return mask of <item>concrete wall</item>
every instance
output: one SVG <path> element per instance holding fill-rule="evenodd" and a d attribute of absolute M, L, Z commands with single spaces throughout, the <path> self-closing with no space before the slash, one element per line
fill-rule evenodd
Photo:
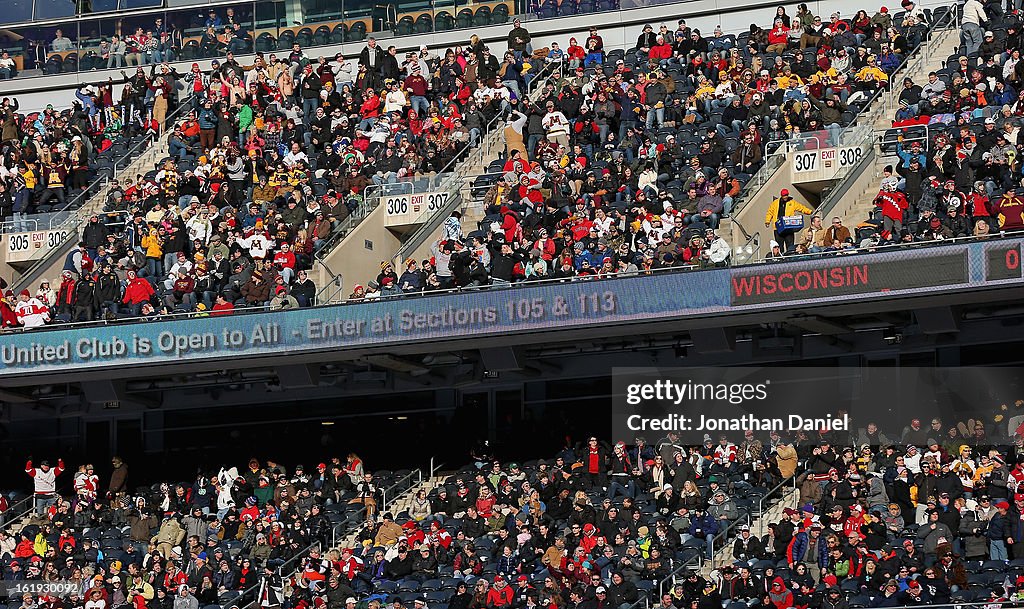
<path fill-rule="evenodd" d="M 791 182 L 791 160 L 787 159 L 773 174 L 771 178 L 748 200 L 738 212 L 734 212 L 732 220 L 728 225 L 729 231 L 725 236 L 733 247 L 741 246 L 746 242 L 746 238 L 741 230 L 736 226 L 737 221 L 750 236 L 759 235 L 760 251 L 760 258 L 770 252 L 769 243 L 774 237 L 774 227 L 770 226 L 766 228 L 764 224 L 765 215 L 772 200 L 777 197 L 783 188 L 790 189 L 792 197 L 803 202 L 807 202 L 796 190 Z"/>
<path fill-rule="evenodd" d="M 378 206 L 330 252 L 323 262 L 336 274 L 342 277 L 342 288 L 339 293 L 342 298 L 346 298 L 355 284 L 365 285 L 368 281 L 376 279 L 381 261 L 389 260 L 402 243 L 384 224 L 385 210 L 383 206 Z M 331 282 L 331 276 L 319 262 L 316 266 L 318 289 Z M 366 248 L 366 241 L 372 242 L 372 250 Z"/>

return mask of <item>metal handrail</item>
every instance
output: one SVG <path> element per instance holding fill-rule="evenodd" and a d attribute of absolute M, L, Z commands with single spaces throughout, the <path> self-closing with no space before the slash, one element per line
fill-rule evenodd
<path fill-rule="evenodd" d="M 497 140 L 504 139 L 504 134 L 496 130 L 491 131 L 489 122 L 487 135 L 482 139 L 478 148 L 465 158 L 446 183 L 444 188 L 437 189 L 451 192 L 447 205 L 435 211 L 432 217 L 418 227 L 405 241 L 392 258 L 396 266 L 424 243 L 428 235 L 435 230 L 440 221 L 449 216 L 460 202 L 460 195 L 463 184 L 468 175 L 468 168 L 473 166 L 473 157 L 484 157 L 485 151 L 495 145 Z M 527 88 L 527 99 L 531 99 L 534 94 L 550 81 L 557 70 L 561 69 L 561 60 L 544 66 Z M 497 121 L 501 117 L 500 113 L 494 117 L 491 122 Z"/>
<path fill-rule="evenodd" d="M 51 223 L 51 230 L 64 228 L 69 223 L 74 224 L 75 230 L 68 230 L 67 238 L 49 250 L 25 271 L 14 288 L 16 292 L 29 287 L 25 283 L 33 279 L 35 273 L 50 263 L 51 256 L 58 252 L 62 252 L 78 238 L 78 229 L 88 219 L 84 204 L 72 214 L 55 226 Z M 137 147 L 143 144 L 153 144 L 164 139 L 169 139 L 174 129 L 166 129 L 159 139 L 148 137 L 142 140 L 118 159 L 114 164 L 114 175 L 116 178 L 116 165 L 126 159 L 129 154 Z M 165 118 L 166 125 L 190 107 L 191 96 L 179 101 L 178 107 Z M 105 180 L 104 189 L 110 185 L 107 176 L 102 176 L 90 184 L 88 188 L 64 207 L 61 212 L 68 211 L 72 203 L 92 190 L 93 186 Z M 102 189 L 90 197 L 103 196 L 108 194 Z M 132 159 L 133 162 L 142 156 Z"/>
<path fill-rule="evenodd" d="M 399 493 L 394 499 L 396 500 L 400 497 L 423 481 L 423 472 L 419 469 L 415 469 L 408 474 L 397 480 L 389 487 L 381 491 L 382 500 L 381 505 L 382 510 L 387 509 L 388 505 L 388 493 L 401 486 L 408 480 L 416 479 L 416 483 L 410 485 Z"/>
<path fill-rule="evenodd" d="M 9 220 L 0 222 L 0 233 L 4 233 L 9 234 L 27 232 L 34 232 L 38 231 L 39 220 L 36 218 L 29 218 L 19 222 L 14 220 Z M 23 225 L 31 223 L 32 229 L 28 230 L 14 230 L 15 224 L 21 224 Z"/>
<path fill-rule="evenodd" d="M 894 92 L 893 82 L 901 79 L 896 75 L 908 68 L 908 64 L 912 59 L 916 62 L 923 62 L 928 53 L 923 52 L 933 39 L 934 34 L 942 30 L 950 30 L 951 20 L 943 20 L 930 24 L 922 42 L 906 56 L 883 86 L 878 89 L 870 96 L 860 112 L 851 123 L 842 129 L 837 137 L 836 146 L 840 146 L 850 130 L 867 119 L 872 122 L 879 112 L 886 110 L 885 106 L 872 108 L 883 95 Z M 765 157 L 764 164 L 744 186 L 736 198 L 736 203 L 730 216 L 735 216 L 750 199 L 759 191 L 784 164 L 785 158 L 780 162 L 769 164 L 769 159 L 778 158 L 774 153 Z M 899 95 L 890 96 L 886 98 L 889 103 Z"/>
<path fill-rule="evenodd" d="M 761 247 L 760 240 L 760 233 L 756 231 L 753 235 L 749 235 L 743 245 L 735 248 L 729 260 L 748 262 L 752 260 L 756 260 L 760 258 Z"/>
<path fill-rule="evenodd" d="M 332 303 L 337 295 L 343 291 L 343 277 L 340 275 L 332 275 L 331 280 L 316 292 L 315 302 L 320 305 Z"/>
<path fill-rule="evenodd" d="M 729 215 L 730 218 L 736 217 L 743 208 L 748 200 L 762 188 L 786 162 L 787 158 L 785 155 L 780 155 L 773 154 L 766 156 L 761 166 L 743 186 L 741 190 L 734 199 L 734 206 Z"/>
<path fill-rule="evenodd" d="M 338 547 L 339 529 L 341 538 L 358 531 L 366 526 L 367 507 L 364 505 L 353 513 L 360 517 L 354 519 L 350 517 L 345 520 L 334 525 L 331 531 L 331 547 Z M 299 572 L 301 563 L 313 550 L 323 550 L 321 540 L 316 540 L 298 553 L 280 565 L 275 570 L 277 575 L 283 578 L 288 568 L 295 563 L 296 568 L 290 571 L 290 576 Z M 386 509 L 386 494 L 403 484 L 407 480 L 415 477 L 422 482 L 422 470 L 416 469 L 396 481 L 386 489 L 382 490 L 382 499 L 380 510 Z M 259 590 L 253 599 L 241 609 L 254 609 L 259 605 L 264 583 L 266 578 L 258 586 Z M 395 497 L 396 500 L 409 492 L 418 485 L 411 485 Z"/>
<path fill-rule="evenodd" d="M 665 593 L 665 585 L 670 583 L 674 587 L 677 577 L 690 567 L 690 562 L 684 561 L 680 561 L 679 565 L 675 565 L 672 571 L 660 580 L 658 580 L 650 591 L 641 591 L 640 595 L 637 600 L 628 607 L 628 609 L 649 609 L 652 605 L 652 596 L 656 593 L 658 598 Z"/>
<path fill-rule="evenodd" d="M 0 518 L 2 518 L 3 524 L 1 528 L 5 530 L 35 511 L 34 494 L 30 494 L 9 507 L 4 513 L 0 514 Z M 16 514 L 12 516 L 7 516 L 7 514 Z"/>
<path fill-rule="evenodd" d="M 853 255 L 871 254 L 894 251 L 935 247 L 940 247 L 945 245 L 987 241 L 1024 236 L 1024 230 L 1006 231 L 984 235 L 957 237 L 936 241 L 921 241 L 905 243 L 882 244 L 862 247 L 858 246 L 847 250 L 824 252 L 817 252 L 802 254 L 788 254 L 782 257 L 762 259 L 750 265 L 770 263 L 811 260 Z"/>
<path fill-rule="evenodd" d="M 868 165 L 875 162 L 877 158 L 874 148 L 873 137 L 869 137 L 867 145 L 863 146 L 865 152 L 855 164 L 847 167 L 821 200 L 815 210 L 815 214 L 824 217 L 831 215 L 832 211 L 845 196 L 854 184 L 853 178 L 859 176 L 866 170 Z"/>
<path fill-rule="evenodd" d="M 347 300 L 308 308 L 323 308 L 335 306 L 348 306 L 371 305 L 379 301 L 403 298 L 426 298 L 443 295 L 529 288 L 548 285 L 632 278 L 642 275 L 656 275 L 704 271 L 700 266 L 689 265 L 638 271 L 634 273 L 611 273 L 606 276 L 595 276 L 547 279 L 527 282 L 511 282 L 482 286 L 471 286 L 424 292 L 405 293 L 393 296 L 371 299 Z M 764 259 L 741 265 L 733 265 L 731 255 L 725 266 L 706 270 L 718 270 L 722 268 L 741 267 L 843 256 L 864 255 L 906 249 L 919 249 L 971 242 L 991 241 L 1024 236 L 1024 230 L 1018 231 L 1003 231 L 989 235 L 953 238 L 940 241 L 928 241 L 872 246 L 841 251 L 786 255 L 778 258 Z M 67 330 L 76 328 L 138 323 L 156 323 L 169 320 L 217 316 L 208 313 L 194 313 L 164 314 L 153 320 L 142 320 L 131 318 L 109 322 L 104 320 L 45 326 L 30 329 L 20 328 L 6 329 L 8 333 L 27 332 L 35 333 Z M 231 315 L 242 315 L 266 312 L 270 307 L 247 307 L 231 311 Z"/>
<path fill-rule="evenodd" d="M 758 526 L 758 535 L 762 537 L 765 533 L 765 517 L 766 513 L 764 508 L 765 502 L 770 500 L 774 495 L 784 487 L 792 483 L 793 491 L 797 489 L 796 482 L 797 476 L 793 475 L 788 478 L 783 480 L 778 484 L 763 495 L 759 497 L 757 502 Z"/>
<path fill-rule="evenodd" d="M 717 549 L 721 550 L 723 546 L 727 547 L 730 539 L 730 535 L 733 530 L 743 525 L 749 525 L 751 522 L 751 515 L 748 513 L 742 517 L 738 518 L 730 523 L 726 528 L 719 531 L 716 535 L 712 537 L 709 547 L 708 553 L 714 561 L 716 550 L 716 542 L 724 544 Z"/>
<path fill-rule="evenodd" d="M 438 471 L 446 464 L 442 463 L 435 463 L 435 457 L 431 456 L 429 467 L 429 472 L 428 479 L 433 479 Z"/>
<path fill-rule="evenodd" d="M 367 508 L 364 506 L 355 512 L 358 518 L 349 518 L 342 522 L 337 523 L 332 529 L 332 537 L 331 544 L 332 548 L 337 548 L 339 544 L 339 538 L 343 538 L 352 532 L 365 526 Z M 350 530 L 346 528 L 352 522 L 358 523 Z M 342 532 L 339 534 L 339 529 Z"/>

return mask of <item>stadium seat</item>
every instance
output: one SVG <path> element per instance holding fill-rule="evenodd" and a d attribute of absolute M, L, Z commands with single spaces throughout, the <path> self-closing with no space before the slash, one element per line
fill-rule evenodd
<path fill-rule="evenodd" d="M 357 21 L 352 24 L 348 31 L 351 36 L 346 41 L 361 41 L 367 37 L 367 27 L 364 21 Z"/>
<path fill-rule="evenodd" d="M 499 4 L 492 9 L 491 16 L 491 23 L 497 25 L 507 23 L 510 17 L 508 6 L 504 4 Z"/>
<path fill-rule="evenodd" d="M 407 15 L 401 17 L 395 25 L 394 28 L 395 35 L 402 36 L 408 36 L 413 34 L 414 21 L 412 17 Z"/>
<path fill-rule="evenodd" d="M 47 59 L 46 63 L 44 65 L 43 70 L 44 74 L 58 74 L 62 72 L 62 61 L 59 56 L 54 55 Z"/>
<path fill-rule="evenodd" d="M 262 32 L 257 38 L 254 44 L 254 47 L 257 52 L 268 53 L 272 52 L 275 48 L 275 41 L 272 35 L 268 32 Z"/>
<path fill-rule="evenodd" d="M 77 53 L 69 53 L 64 59 L 62 63 L 62 72 L 67 73 L 73 73 L 78 71 L 78 57 Z"/>
<path fill-rule="evenodd" d="M 181 52 L 181 57 L 183 61 L 190 61 L 199 57 L 199 46 L 197 40 L 188 40 L 183 46 Z"/>
<path fill-rule="evenodd" d="M 455 26 L 455 19 L 448 11 L 440 11 L 435 17 L 435 31 L 445 31 L 453 29 Z"/>
<path fill-rule="evenodd" d="M 473 10 L 465 8 L 460 10 L 457 17 L 456 24 L 458 29 L 465 29 L 473 26 Z"/>
<path fill-rule="evenodd" d="M 91 71 L 95 66 L 98 67 L 99 58 L 94 51 L 89 51 L 83 54 L 79 62 L 79 69 L 82 71 Z"/>
<path fill-rule="evenodd" d="M 636 581 L 635 584 L 636 588 L 644 594 L 651 592 L 655 587 L 655 582 L 650 580 L 642 579 Z"/>
<path fill-rule="evenodd" d="M 277 45 L 277 50 L 290 50 L 296 40 L 295 33 L 290 30 L 282 30 L 278 38 Z"/>
<path fill-rule="evenodd" d="M 331 30 L 329 36 L 329 40 L 331 44 L 339 44 L 345 41 L 347 30 L 347 25 L 344 23 L 340 23 Z"/>
<path fill-rule="evenodd" d="M 415 22 L 414 31 L 418 34 L 428 33 L 433 31 L 434 23 L 429 15 L 424 14 L 418 17 Z"/>
<path fill-rule="evenodd" d="M 539 18 L 544 19 L 548 19 L 556 17 L 558 14 L 558 7 L 555 0 L 542 0 L 542 1 L 536 12 Z"/>

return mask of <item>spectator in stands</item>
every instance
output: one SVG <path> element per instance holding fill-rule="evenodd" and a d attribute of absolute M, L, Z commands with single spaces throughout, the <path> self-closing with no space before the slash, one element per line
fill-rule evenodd
<path fill-rule="evenodd" d="M 0 54 L 0 80 L 12 79 L 17 73 L 15 60 L 10 56 L 8 51 L 2 51 Z"/>
<path fill-rule="evenodd" d="M 968 0 L 965 4 L 963 10 L 963 15 L 961 18 L 961 28 L 962 38 L 966 47 L 966 53 L 969 55 L 976 53 L 979 49 L 983 42 L 984 24 L 988 22 L 989 18 L 986 13 L 984 5 L 978 0 Z"/>
<path fill-rule="evenodd" d="M 74 43 L 64 35 L 62 29 L 57 29 L 54 35 L 54 39 L 51 43 L 51 48 L 54 53 L 59 53 L 71 50 L 74 48 Z"/>
<path fill-rule="evenodd" d="M 507 38 L 507 48 L 515 54 L 516 59 L 520 60 L 525 56 L 531 55 L 533 51 L 531 35 L 527 29 L 522 26 L 520 20 L 517 18 L 513 20 L 513 27 L 509 32 Z"/>

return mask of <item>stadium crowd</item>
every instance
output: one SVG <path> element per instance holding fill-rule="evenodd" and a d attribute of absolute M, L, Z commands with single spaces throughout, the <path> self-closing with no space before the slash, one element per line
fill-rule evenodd
<path fill-rule="evenodd" d="M 535 99 L 512 99 L 505 126 L 506 152 L 474 186 L 484 194 L 484 220 L 477 226 L 463 226 L 459 215 L 447 221 L 428 261 L 406 260 L 400 270 L 383 261 L 380 274 L 365 286 L 357 285 L 349 298 L 375 297 L 487 283 L 641 272 L 679 266 L 719 266 L 727 264 L 732 246 L 714 232 L 747 182 L 771 152 L 784 143 L 795 150 L 836 145 L 840 132 L 876 92 L 887 87 L 891 73 L 928 36 L 924 10 L 907 1 L 896 18 L 883 6 L 872 16 L 862 10 L 851 18 L 814 16 L 803 3 L 792 16 L 781 6 L 765 28 L 755 24 L 738 36 L 689 28 L 681 19 L 673 31 L 666 25 L 643 27 L 632 50 L 606 50 L 598 28 L 592 27 L 586 40 L 532 49 L 533 57 L 557 63 L 553 77 Z"/>
<path fill-rule="evenodd" d="M 379 509 L 381 483 L 355 455 L 320 464 L 312 471 L 251 458 L 244 467 L 205 472 L 186 482 L 166 480 L 131 490 L 126 463 L 115 457 L 110 479 L 101 483 L 90 464 L 69 475 L 63 462 L 27 462 L 39 517 L 15 533 L 0 532 L 1 577 L 12 582 L 74 582 L 67 597 L 25 595 L 19 607 L 88 608 L 144 607 L 181 608 L 246 606 L 275 607 L 470 609 L 558 607 L 626 609 L 649 594 L 662 609 L 718 609 L 734 602 L 767 609 L 910 606 L 973 601 L 1013 601 L 1024 588 L 1024 519 L 1023 401 L 988 420 L 973 419 L 949 425 L 937 418 L 892 429 L 868 420 L 851 432 L 746 433 L 735 440 L 705 436 L 701 445 L 684 445 L 674 432 L 651 443 L 641 437 L 611 445 L 595 438 L 567 446 L 548 461 L 500 462 L 484 447 L 473 452 L 474 463 L 429 491 L 419 488 L 400 514 Z M 781 519 L 753 526 L 758 501 L 787 480 L 799 490 L 799 509 L 786 508 Z M 354 520 L 361 525 L 351 545 L 329 547 L 335 524 Z M 697 568 L 713 552 L 721 559 L 712 570 Z M 70 493 L 58 494 L 68 476 L 73 478 Z M 147 480 L 156 473 L 142 469 L 132 475 Z"/>
<path fill-rule="evenodd" d="M 257 54 L 251 65 L 240 64 L 230 51 L 205 72 L 196 64 L 182 75 L 165 63 L 124 73 L 125 92 L 115 104 L 111 84 L 81 88 L 75 110 L 94 139 L 127 121 L 155 134 L 168 129 L 170 158 L 145 175 L 114 182 L 106 210 L 128 212 L 129 226 L 113 235 L 96 219 L 83 232 L 83 246 L 69 257 L 59 284 L 7 297 L 9 310 L 26 298 L 29 317 L 5 316 L 8 325 L 84 320 L 249 307 L 290 308 L 315 304 L 316 288 L 305 275 L 316 249 L 326 245 L 373 184 L 385 193 L 390 185 L 449 168 L 494 125 L 501 122 L 507 150 L 473 186 L 483 195 L 483 222 L 465 228 L 458 213 L 447 220 L 428 260 L 404 260 L 399 270 L 383 261 L 375 280 L 354 287 L 350 298 L 379 297 L 498 282 L 636 273 L 678 266 L 725 266 L 733 247 L 714 232 L 747 181 L 776 145 L 811 148 L 835 144 L 840 131 L 875 92 L 888 86 L 889 75 L 927 36 L 926 13 L 909 0 L 895 19 L 886 7 L 850 18 L 814 16 L 803 3 L 792 16 L 780 6 L 766 28 L 755 24 L 738 36 L 689 28 L 682 18 L 675 27 L 644 25 L 633 50 L 608 50 L 595 26 L 582 45 L 573 37 L 563 49 L 555 40 L 543 48 L 516 19 L 500 57 L 476 37 L 439 55 L 426 48 L 403 55 L 371 38 L 358 57 L 311 58 L 296 44 L 288 54 Z M 22 211 L 51 190 L 42 186 L 61 174 L 35 168 L 28 146 L 7 140 L 9 189 L 0 189 L 0 200 L 17 201 Z M 168 109 L 190 103 L 185 119 L 165 126 Z M 531 100 L 530 82 L 551 75 Z M 13 124 L 21 124 L 13 107 L 5 111 Z M 38 121 L 26 127 L 38 143 Z M 51 148 L 65 144 L 56 133 Z M 794 248 L 789 234 L 782 252 Z"/>
<path fill-rule="evenodd" d="M 76 101 L 70 109 L 58 110 L 49 103 L 42 112 L 20 113 L 18 99 L 5 97 L 0 102 L 0 219 L 9 220 L 13 231 L 24 231 L 36 228 L 29 218 L 30 214 L 47 212 L 62 208 L 92 187 L 98 171 L 112 166 L 114 160 L 123 161 L 136 154 L 143 141 L 155 135 L 157 131 L 139 115 L 125 122 L 120 108 L 110 110 L 107 123 L 97 122 L 93 112 Z M 81 100 L 84 91 L 109 99 L 112 83 L 96 87 L 88 86 L 78 93 Z"/>
<path fill-rule="evenodd" d="M 1005 13 L 999 4 L 971 0 L 964 5 L 960 52 L 949 57 L 942 69 L 928 74 L 926 83 L 904 78 L 899 95 L 899 105 L 885 143 L 898 158 L 884 169 L 872 217 L 847 219 L 857 227 L 858 244 L 901 243 L 987 235 L 1024 230 L 1024 192 L 1020 151 L 1024 145 L 1020 130 L 1024 120 L 1024 64 L 1020 63 L 1022 23 L 1018 12 Z"/>
<path fill-rule="evenodd" d="M 478 40 L 472 51 L 448 51 L 443 60 L 425 48 L 399 58 L 393 45 L 386 50 L 371 37 L 358 58 L 309 59 L 297 45 L 283 57 L 259 54 L 252 65 L 241 66 L 230 52 L 205 72 L 196 64 L 184 75 L 164 63 L 126 73 L 120 101 L 113 101 L 113 82 L 80 88 L 73 113 L 81 121 L 82 136 L 58 130 L 46 136 L 45 127 L 57 116 L 51 108 L 31 122 L 17 114 L 17 101 L 4 102 L 5 169 L 0 175 L 0 209 L 16 213 L 15 221 L 54 195 L 63 198 L 64 172 L 49 162 L 40 167 L 38 156 L 77 146 L 87 137 L 95 141 L 137 122 L 154 135 L 169 127 L 169 157 L 147 174 L 112 181 L 105 211 L 128 213 L 128 225 L 116 233 L 95 215 L 83 230 L 81 245 L 68 256 L 59 283 L 42 282 L 37 292 L 6 293 L 3 326 L 37 327 L 51 321 L 76 321 L 197 311 L 221 314 L 237 307 L 293 308 L 315 304 L 316 288 L 306 276 L 315 250 L 327 242 L 372 185 L 384 188 L 402 179 L 445 171 L 475 145 L 500 113 L 507 111 L 510 95 L 542 69 L 506 60 L 503 67 Z M 183 120 L 165 126 L 166 117 L 179 103 L 190 104 Z"/>

